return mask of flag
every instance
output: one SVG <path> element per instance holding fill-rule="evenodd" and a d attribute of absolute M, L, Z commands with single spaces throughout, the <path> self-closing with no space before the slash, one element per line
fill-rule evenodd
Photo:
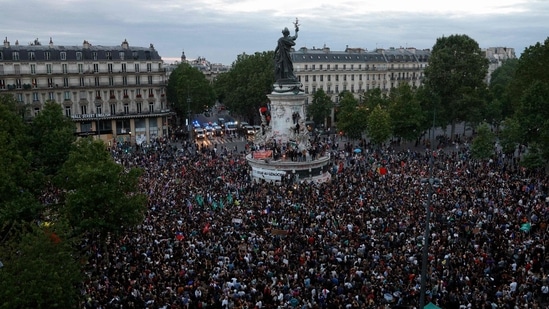
<path fill-rule="evenodd" d="M 182 232 L 177 232 L 175 238 L 179 241 L 183 240 L 184 238 L 184 236 Z"/>
<path fill-rule="evenodd" d="M 227 203 L 228 204 L 232 204 L 233 200 L 233 198 L 231 192 L 229 192 L 226 199 Z"/>
<path fill-rule="evenodd" d="M 199 206 L 203 206 L 204 201 L 202 195 L 198 194 L 196 197 L 196 200 L 199 205 Z"/>
<path fill-rule="evenodd" d="M 523 223 L 520 228 L 521 231 L 529 232 L 531 228 L 531 223 L 527 222 L 528 223 Z"/>
<path fill-rule="evenodd" d="M 386 175 L 387 173 L 387 168 L 385 167 L 380 167 L 378 170 L 380 175 Z"/>

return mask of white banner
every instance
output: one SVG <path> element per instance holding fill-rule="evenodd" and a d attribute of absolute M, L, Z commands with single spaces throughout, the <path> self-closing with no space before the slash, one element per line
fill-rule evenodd
<path fill-rule="evenodd" d="M 268 169 L 258 168 L 253 167 L 252 170 L 252 177 L 257 178 L 259 178 L 267 180 L 271 180 L 280 181 L 282 178 L 286 173 L 285 171 L 272 170 Z"/>

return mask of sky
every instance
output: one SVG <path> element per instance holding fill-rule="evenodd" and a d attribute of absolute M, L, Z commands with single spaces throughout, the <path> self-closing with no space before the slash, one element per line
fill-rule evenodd
<path fill-rule="evenodd" d="M 51 37 L 55 45 L 81 45 L 85 39 L 93 45 L 112 46 L 120 45 L 126 38 L 130 46 L 148 47 L 152 43 L 166 63 L 180 60 L 183 51 L 188 59 L 205 58 L 212 63 L 231 64 L 236 60 L 238 55 L 274 50 L 283 28 L 287 26 L 294 35 L 294 23 L 298 17 L 300 27 L 296 47 L 319 48 L 328 47 L 333 51 L 343 51 L 347 47 L 367 49 L 409 47 L 420 49 L 431 49 L 438 38 L 458 34 L 465 34 L 475 40 L 481 48 L 496 47 L 512 47 L 518 56 L 528 47 L 545 41 L 549 35 L 549 0 L 463 0 L 459 1 L 437 0 L 394 0 L 390 1 L 366 0 L 176 0 L 0 0 L 0 35 L 12 43 L 27 44 L 37 39 L 46 45 Z"/>

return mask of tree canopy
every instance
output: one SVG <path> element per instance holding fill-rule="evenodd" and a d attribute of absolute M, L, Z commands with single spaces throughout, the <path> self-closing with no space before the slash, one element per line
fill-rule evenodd
<path fill-rule="evenodd" d="M 173 106 L 178 116 L 183 119 L 187 118 L 189 112 L 194 113 L 202 112 L 207 107 L 211 107 L 215 102 L 215 94 L 212 86 L 203 73 L 199 70 L 186 63 L 181 63 L 170 75 L 167 87 L 167 99 Z"/>
<path fill-rule="evenodd" d="M 146 209 L 146 197 L 143 193 L 139 192 L 138 183 L 141 170 L 133 168 L 127 171 L 121 165 L 116 163 L 105 149 L 105 144 L 101 141 L 93 140 L 89 138 L 82 138 L 75 143 L 66 162 L 61 169 L 56 181 L 59 187 L 64 189 L 63 207 L 60 211 L 77 233 L 90 232 L 100 234 L 104 236 L 108 233 L 116 234 L 125 228 L 134 226 L 143 220 L 144 213 Z"/>
<path fill-rule="evenodd" d="M 314 93 L 312 103 L 307 106 L 307 113 L 308 117 L 312 118 L 316 125 L 323 125 L 326 119 L 330 114 L 333 107 L 333 104 L 330 97 L 325 93 L 323 89 L 319 89 Z"/>
<path fill-rule="evenodd" d="M 226 105 L 229 109 L 235 113 L 243 116 L 247 121 L 252 123 L 255 119 L 259 117 L 258 110 L 261 106 L 265 106 L 268 101 L 267 95 L 271 93 L 274 82 L 274 51 L 267 52 L 258 52 L 252 55 L 244 54 L 239 55 L 233 64 L 231 70 L 220 75 L 214 83 L 214 88 L 217 94 L 218 100 Z"/>
<path fill-rule="evenodd" d="M 479 116 L 486 90 L 485 78 L 487 73 L 488 61 L 483 55 L 478 43 L 467 35 L 450 35 L 452 36 L 438 38 L 433 47 L 429 63 L 424 72 L 425 76 L 424 85 L 434 96 L 438 97 L 441 104 L 435 107 L 438 117 L 446 124 L 452 124 L 452 137 L 455 130 L 455 123 L 462 121 L 479 121 Z"/>

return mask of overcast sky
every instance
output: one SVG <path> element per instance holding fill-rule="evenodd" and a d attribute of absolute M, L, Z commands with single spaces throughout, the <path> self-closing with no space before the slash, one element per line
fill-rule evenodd
<path fill-rule="evenodd" d="M 544 42 L 549 35 L 549 0 L 463 0 L 459 1 L 441 0 L 394 0 L 390 1 L 370 0 L 131 0 L 0 0 L 0 35 L 7 38 L 13 45 L 17 39 L 20 44 L 27 44 L 37 38 L 45 45 L 51 36 L 55 45 L 81 45 L 85 39 L 93 45 L 120 45 L 125 38 L 130 45 L 147 47 L 152 43 L 166 62 L 179 59 L 183 50 L 188 58 L 203 57 L 214 63 L 231 64 L 239 54 L 273 50 L 283 28 L 288 27 L 293 32 L 295 19 L 299 17 L 300 29 L 296 47 L 318 48 L 326 46 L 333 50 L 344 50 L 346 46 L 371 50 L 378 48 L 401 47 L 414 47 L 420 49 L 431 49 L 439 37 L 455 34 L 465 34 L 476 40 L 481 48 L 494 47 L 513 47 L 518 57 L 526 47 Z"/>

